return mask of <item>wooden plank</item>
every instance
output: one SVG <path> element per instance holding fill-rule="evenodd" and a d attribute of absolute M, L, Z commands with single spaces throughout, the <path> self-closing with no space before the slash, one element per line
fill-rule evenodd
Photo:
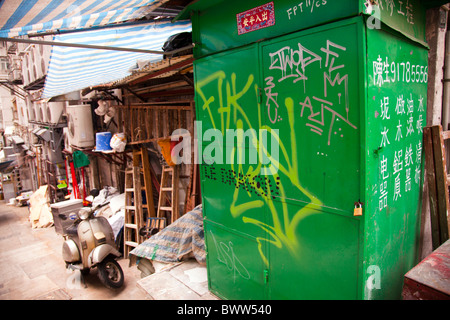
<path fill-rule="evenodd" d="M 151 110 L 147 109 L 144 110 L 145 114 L 144 121 L 146 128 L 146 139 L 150 139 L 151 135 L 151 128 L 150 123 L 151 125 L 150 116 Z"/>
<path fill-rule="evenodd" d="M 193 88 L 189 87 L 185 89 L 162 91 L 154 92 L 143 94 L 143 97 L 147 99 L 153 98 L 168 97 L 184 95 L 193 95 L 195 94 L 195 90 Z"/>
<path fill-rule="evenodd" d="M 133 168 L 133 182 L 134 194 L 133 192 L 134 199 L 134 203 L 136 207 L 135 223 L 137 224 L 138 228 L 138 230 L 142 227 L 144 226 L 143 218 L 142 203 L 142 194 L 141 192 L 142 188 L 141 181 L 140 168 L 135 166 Z M 137 233 L 136 236 L 136 242 L 140 243 L 140 237 Z"/>
<path fill-rule="evenodd" d="M 174 105 L 164 104 L 159 103 L 157 104 L 135 104 L 127 106 L 118 105 L 114 107 L 116 107 L 120 110 L 127 110 L 131 108 L 138 110 L 144 110 L 148 109 L 153 110 L 178 110 L 189 111 L 192 109 L 191 106 L 178 104 Z M 190 101 L 186 101 L 187 104 Z M 164 103 L 168 103 L 170 102 L 166 102 Z"/>
<path fill-rule="evenodd" d="M 151 111 L 151 116 L 152 124 L 155 124 L 152 127 L 151 132 L 150 139 L 157 137 L 156 134 L 157 127 L 158 123 L 156 122 L 157 120 L 158 111 L 154 109 L 153 109 L 149 111 Z"/>
<path fill-rule="evenodd" d="M 153 137 L 153 127 L 154 129 L 153 122 L 154 117 L 153 115 L 154 111 L 150 109 L 148 109 L 148 117 L 147 121 L 149 122 L 148 133 L 148 139 L 154 138 Z"/>
<path fill-rule="evenodd" d="M 133 176 L 134 178 L 135 171 L 135 167 L 138 167 L 140 171 L 140 157 L 141 155 L 140 150 L 133 150 L 133 169 L 132 167 L 133 172 Z"/>
<path fill-rule="evenodd" d="M 172 189 L 173 187 L 172 196 L 172 208 L 173 208 L 171 217 L 171 221 L 172 223 L 176 221 L 180 216 L 179 211 L 179 166 L 175 166 L 173 167 L 172 178 Z"/>
<path fill-rule="evenodd" d="M 137 242 L 131 241 L 125 241 L 125 245 L 128 246 L 137 247 L 139 244 Z"/>
<path fill-rule="evenodd" d="M 426 127 L 423 129 L 424 143 L 425 162 L 426 170 L 426 175 L 428 187 L 429 198 L 430 212 L 431 233 L 432 241 L 432 246 L 433 250 L 439 247 L 440 243 L 440 232 L 438 214 L 437 194 L 436 187 L 435 171 L 434 158 L 433 145 L 432 140 L 431 127 Z"/>
<path fill-rule="evenodd" d="M 144 182 L 146 194 L 146 200 L 148 211 L 149 217 L 156 217 L 156 215 L 154 207 L 153 194 L 152 181 L 150 168 L 150 164 L 147 150 L 145 147 L 141 147 L 141 152 L 142 162 Z"/>
<path fill-rule="evenodd" d="M 163 110 L 161 111 L 162 115 L 162 136 L 168 136 L 172 133 L 169 132 L 168 124 L 169 124 L 168 110 Z"/>
<path fill-rule="evenodd" d="M 148 126 L 149 124 L 147 120 L 148 120 L 148 115 L 147 117 L 148 110 L 144 110 L 140 112 L 141 126 L 141 130 L 144 132 L 142 133 L 146 140 L 147 138 L 148 140 Z"/>
<path fill-rule="evenodd" d="M 449 228 L 448 224 L 447 219 L 449 204 L 449 198 L 447 178 L 446 165 L 446 157 L 444 147 L 444 141 L 442 135 L 442 128 L 439 124 L 438 126 L 432 126 L 432 134 L 433 146 L 435 169 L 437 199 L 438 203 L 438 213 L 440 232 L 440 240 L 441 244 L 449 239 Z"/>
<path fill-rule="evenodd" d="M 143 114 L 143 112 L 139 110 L 136 110 L 136 119 L 137 125 L 135 135 L 135 140 L 141 139 L 145 139 L 145 136 L 144 131 L 142 126 L 143 124 L 142 120 Z"/>
<path fill-rule="evenodd" d="M 160 112 L 155 110 L 155 138 L 159 138 L 160 136 L 160 131 L 159 133 L 160 129 L 159 122 Z"/>
<path fill-rule="evenodd" d="M 119 130 L 119 132 L 124 132 L 123 129 L 123 125 L 122 110 L 117 110 L 119 109 L 115 108 L 116 112 L 116 116 L 117 126 Z"/>
<path fill-rule="evenodd" d="M 450 283 L 449 279 L 450 271 L 450 240 L 448 240 L 429 255 L 422 261 L 407 273 L 404 278 L 405 284 L 403 294 L 404 297 L 409 300 L 426 300 L 430 299 L 435 300 L 439 299 L 450 300 Z"/>
<path fill-rule="evenodd" d="M 164 170 L 164 168 L 163 168 L 161 176 L 160 188 L 158 204 L 157 212 L 157 216 L 158 218 L 162 218 L 161 209 L 166 198 L 163 191 L 162 190 L 163 187 L 165 187 L 165 182 L 167 175 Z"/>
<path fill-rule="evenodd" d="M 129 136 L 132 142 L 134 139 L 134 127 L 135 129 L 134 120 L 134 109 L 131 105 L 129 108 L 129 121 L 128 121 L 130 133 L 129 132 Z"/>
<path fill-rule="evenodd" d="M 446 141 L 449 140 L 450 140 L 450 130 L 447 130 L 442 132 L 442 137 L 444 141 L 444 146 L 447 147 L 449 146 L 450 141 Z M 450 172 L 447 171 L 447 183 L 450 187 Z M 448 155 L 449 154 L 449 150 L 446 149 L 446 153 L 444 154 Z M 450 231 L 450 220 L 449 221 L 449 233 Z M 448 218 L 450 219 L 450 217 Z M 450 211 L 450 208 L 449 209 Z"/>

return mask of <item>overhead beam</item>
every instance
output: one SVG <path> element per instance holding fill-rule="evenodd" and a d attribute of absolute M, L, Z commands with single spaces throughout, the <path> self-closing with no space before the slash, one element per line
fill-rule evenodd
<path fill-rule="evenodd" d="M 72 43 L 52 41 L 38 40 L 27 39 L 9 38 L 0 37 L 0 41 L 12 42 L 34 44 L 45 45 L 58 46 L 69 47 L 82 48 L 104 50 L 119 51 L 132 52 L 153 54 L 172 55 L 177 53 L 188 49 L 193 48 L 193 45 L 188 46 L 178 49 L 167 52 L 151 50 L 130 48 L 117 47 L 105 46 L 93 45 Z"/>

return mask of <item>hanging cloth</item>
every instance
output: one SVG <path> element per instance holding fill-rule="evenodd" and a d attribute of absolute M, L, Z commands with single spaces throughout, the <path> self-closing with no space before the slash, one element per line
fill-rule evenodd
<path fill-rule="evenodd" d="M 73 160 L 74 166 L 75 168 L 79 168 L 84 167 L 89 165 L 90 163 L 88 156 L 81 151 L 77 150 L 73 152 Z"/>

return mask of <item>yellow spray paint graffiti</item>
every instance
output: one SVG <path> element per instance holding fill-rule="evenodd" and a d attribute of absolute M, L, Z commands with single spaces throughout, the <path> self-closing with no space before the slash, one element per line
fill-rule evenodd
<path fill-rule="evenodd" d="M 318 212 L 317 207 L 322 205 L 321 201 L 301 184 L 298 165 L 299 165 L 294 116 L 294 102 L 292 98 L 286 98 L 284 103 L 288 116 L 288 124 L 291 133 L 289 143 L 291 147 L 287 148 L 271 125 L 264 124 L 262 106 L 260 99 L 260 89 L 256 83 L 254 75 L 250 74 L 245 80 L 242 88 L 237 89 L 237 76 L 234 72 L 228 77 L 224 71 L 217 71 L 202 79 L 196 83 L 196 91 L 200 109 L 207 112 L 212 128 L 219 129 L 225 136 L 227 129 L 240 129 L 256 127 L 260 130 L 266 129 L 278 142 L 281 153 L 281 160 L 272 157 L 267 146 L 262 145 L 261 137 L 256 134 L 250 139 L 254 148 L 261 150 L 259 157 L 267 156 L 278 170 L 277 172 L 272 172 L 272 178 L 277 181 L 277 197 L 274 196 L 270 188 L 262 189 L 257 177 L 261 174 L 263 167 L 262 161 L 255 165 L 245 166 L 241 162 L 229 165 L 234 174 L 235 183 L 242 184 L 242 179 L 246 179 L 245 184 L 261 196 L 254 200 L 254 193 L 237 187 L 234 191 L 233 199 L 229 207 L 231 216 L 236 219 L 240 218 L 243 222 L 257 226 L 266 232 L 268 238 L 262 237 L 257 238 L 259 253 L 265 265 L 269 264 L 264 251 L 264 242 L 269 243 L 280 249 L 284 248 L 288 249 L 292 256 L 301 257 L 301 247 L 296 231 L 299 224 L 305 217 Z M 280 176 L 284 176 L 289 179 L 294 187 L 309 199 L 309 203 L 303 206 L 293 215 L 289 213 L 287 204 L 282 201 L 281 212 L 273 202 L 286 197 L 285 189 L 280 182 Z M 248 116 L 245 110 L 255 107 L 248 105 L 241 105 L 241 99 L 246 95 L 253 95 L 256 103 L 258 117 L 256 122 Z M 258 217 L 249 214 L 250 210 L 265 207 L 271 217 L 272 224 L 267 224 Z M 208 95 L 205 86 L 214 85 L 214 94 Z M 242 156 L 235 145 L 231 157 Z M 244 191 L 247 196 L 243 202 L 239 196 Z M 217 121 L 217 114 L 220 118 L 220 125 Z"/>

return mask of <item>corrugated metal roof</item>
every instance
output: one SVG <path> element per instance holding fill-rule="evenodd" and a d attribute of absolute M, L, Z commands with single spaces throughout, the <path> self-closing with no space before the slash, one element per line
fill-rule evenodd
<path fill-rule="evenodd" d="M 126 76 L 126 77 L 113 82 L 109 84 L 112 87 L 117 87 L 134 81 L 139 79 L 150 75 L 155 74 L 159 71 L 166 69 L 174 65 L 176 65 L 184 61 L 192 60 L 194 55 L 190 54 L 181 56 L 148 63 L 144 66 L 133 71 L 131 75 Z M 153 77 L 154 79 L 161 78 L 169 77 L 175 74 L 180 72 L 180 70 L 186 68 L 186 65 L 183 65 L 179 68 L 175 68 L 163 73 L 161 73 Z M 192 65 L 192 61 L 191 63 L 188 65 Z"/>
<path fill-rule="evenodd" d="M 0 37 L 14 37 L 29 34 L 36 34 L 44 32 L 83 29 L 114 24 L 141 18 L 156 8 L 167 2 L 169 0 L 20 0 L 5 0 L 0 2 Z"/>

